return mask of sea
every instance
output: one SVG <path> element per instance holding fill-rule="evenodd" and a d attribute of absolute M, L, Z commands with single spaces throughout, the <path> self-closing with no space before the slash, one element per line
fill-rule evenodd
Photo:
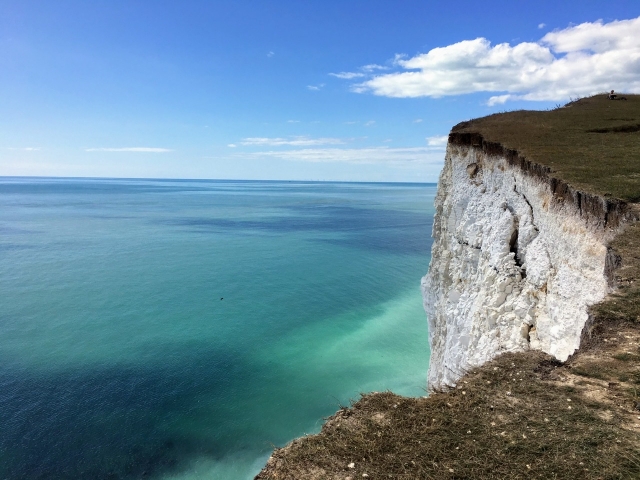
<path fill-rule="evenodd" d="M 389 390 L 407 396 L 424 396 L 429 356 L 427 324 L 419 284 L 429 265 L 435 184 L 36 178 L 0 177 L 0 479 L 197 479 L 248 480 L 258 473 L 273 450 L 302 435 L 318 433 L 324 419 L 365 392 Z"/>

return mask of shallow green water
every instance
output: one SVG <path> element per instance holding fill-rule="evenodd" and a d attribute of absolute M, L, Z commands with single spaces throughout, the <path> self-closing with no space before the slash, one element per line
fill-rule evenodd
<path fill-rule="evenodd" d="M 323 418 L 362 392 L 389 389 L 407 395 L 424 395 L 428 355 L 426 323 L 418 283 L 428 267 L 434 186 L 385 184 L 98 180 L 0 178 L 0 474 L 5 478 L 166 478 L 247 479 L 259 470 L 274 445 L 282 445 L 299 435 L 318 431 Z"/>

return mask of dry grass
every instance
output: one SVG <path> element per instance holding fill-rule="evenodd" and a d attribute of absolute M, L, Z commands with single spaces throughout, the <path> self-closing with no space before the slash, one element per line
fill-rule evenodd
<path fill-rule="evenodd" d="M 302 438 L 275 452 L 257 479 L 466 479 L 640 479 L 640 222 L 619 233 L 610 247 L 621 257 L 621 267 L 614 272 L 619 291 L 591 309 L 593 322 L 585 332 L 580 350 L 564 364 L 540 352 L 506 354 L 464 376 L 455 389 L 425 398 L 404 398 L 389 392 L 364 395 L 349 408 L 343 408 L 327 421 L 319 434 Z M 586 98 L 550 112 L 512 112 L 488 117 L 457 126 L 458 131 L 479 132 L 485 139 L 517 150 L 528 159 L 551 167 L 555 176 L 584 191 L 635 202 L 640 201 L 640 96 L 627 95 L 628 100 L 612 102 L 603 97 Z"/>

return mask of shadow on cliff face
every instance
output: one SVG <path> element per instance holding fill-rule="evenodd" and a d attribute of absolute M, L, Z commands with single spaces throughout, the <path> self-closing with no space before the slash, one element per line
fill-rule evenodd
<path fill-rule="evenodd" d="M 612 272 L 613 280 L 617 287 L 617 291 L 599 304 L 592 307 L 591 312 L 596 322 L 590 329 L 597 328 L 606 323 L 634 322 L 640 324 L 640 221 L 628 227 L 614 239 L 610 246 L 611 250 L 620 260 L 618 268 Z M 595 336 L 595 341 L 600 337 Z"/>

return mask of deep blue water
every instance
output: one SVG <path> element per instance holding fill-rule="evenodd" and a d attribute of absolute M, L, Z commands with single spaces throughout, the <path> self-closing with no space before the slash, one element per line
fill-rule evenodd
<path fill-rule="evenodd" d="M 318 432 L 322 419 L 363 392 L 389 389 L 405 395 L 424 395 L 428 362 L 427 328 L 418 285 L 428 266 L 435 185 L 274 182 L 0 178 L 0 478 L 81 478 L 246 479 L 257 473 L 272 449 L 302 434 Z"/>

